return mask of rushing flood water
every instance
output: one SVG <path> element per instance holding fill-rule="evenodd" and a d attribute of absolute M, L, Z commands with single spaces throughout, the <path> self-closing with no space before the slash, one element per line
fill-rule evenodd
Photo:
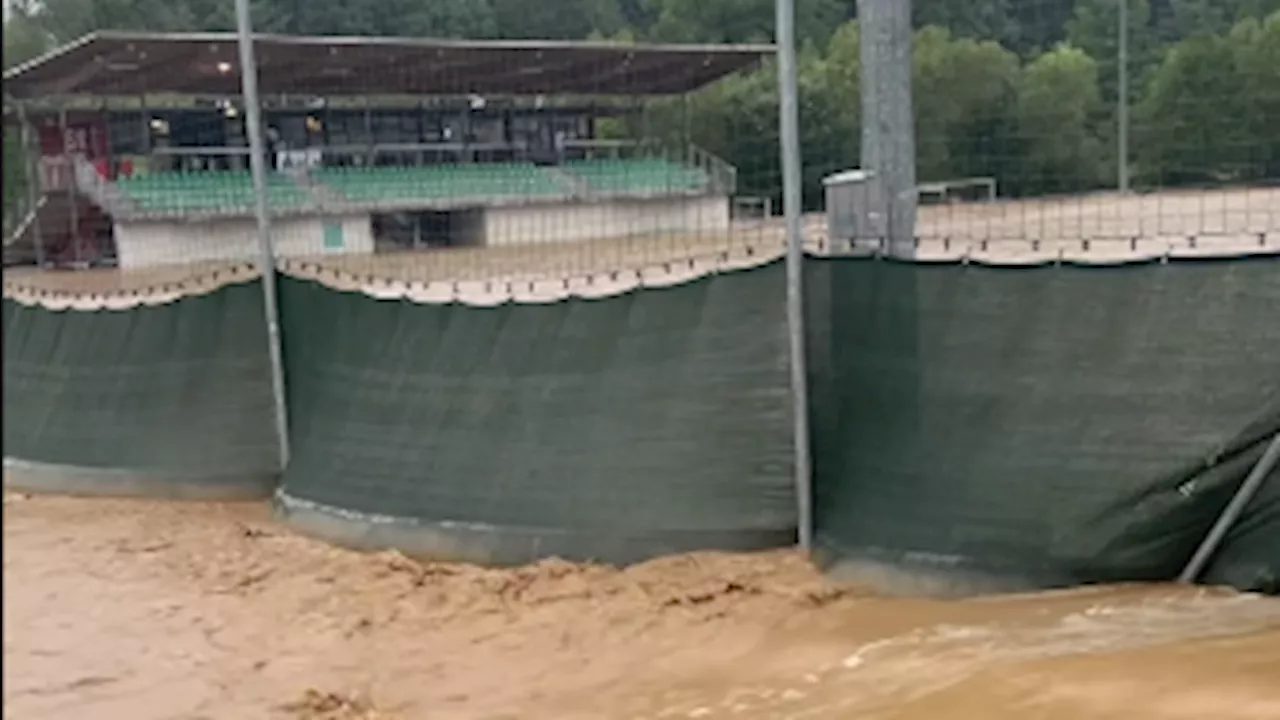
<path fill-rule="evenodd" d="M 292 535 L 272 524 L 261 506 L 56 499 L 9 495 L 5 499 L 5 718 L 13 720 L 295 718 L 428 718 L 436 720 L 731 718 L 749 720 L 856 718 L 919 720 L 938 718 L 1084 720 L 1095 718 L 1280 719 L 1280 600 L 1207 589 L 1151 586 L 1106 587 L 963 601 L 883 599 L 831 588 L 792 552 L 745 555 L 702 554 L 665 559 L 623 570 L 556 562 L 503 571 L 350 553 Z"/>

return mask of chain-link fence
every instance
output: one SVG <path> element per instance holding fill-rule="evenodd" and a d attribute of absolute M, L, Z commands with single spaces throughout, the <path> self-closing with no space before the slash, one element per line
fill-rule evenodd
<path fill-rule="evenodd" d="M 224 455 L 288 442 L 279 508 L 295 521 L 327 535 L 501 562 L 559 553 L 626 560 L 669 549 L 775 546 L 793 537 L 786 414 L 780 230 L 771 225 L 772 201 L 738 193 L 736 165 L 696 143 L 694 96 L 752 71 L 773 55 L 771 45 L 606 41 L 550 28 L 545 36 L 512 29 L 512 7 L 493 7 L 508 30 L 416 17 L 409 11 L 388 29 L 425 22 L 416 37 L 361 36 L 348 15 L 305 19 L 284 5 L 286 34 L 257 34 L 250 59 L 224 16 L 211 16 L 203 27 L 137 17 L 13 69 L 5 80 L 22 126 L 48 136 L 37 152 L 44 196 L 59 199 L 58 215 L 37 213 L 13 246 L 34 248 L 34 263 L 6 279 L 15 336 L 5 381 L 30 392 L 6 397 L 7 413 L 37 413 L 44 368 L 55 368 L 64 387 L 41 424 L 12 423 L 5 445 L 29 473 L 77 475 L 80 489 L 102 480 L 84 467 L 124 469 L 185 484 L 222 473 Z M 199 310 L 204 326 L 239 331 L 259 345 L 159 342 L 169 332 L 193 332 Z M 273 397 L 261 370 L 288 393 L 275 401 L 288 415 L 274 434 L 262 426 Z M 55 2 L 24 9 L 33 24 L 67 20 Z M 113 342 L 102 309 L 138 326 Z M 197 428 L 167 411 L 182 396 L 187 412 L 212 418 Z M 261 278 L 263 303 L 247 308 L 242 290 Z M 92 334 L 70 333 L 68 320 L 102 327 Z M 119 420 L 106 427 L 76 420 L 95 414 Z M 575 9 L 566 4 L 551 15 L 567 27 Z M 259 33 L 277 22 L 268 12 L 256 18 Z M 68 242 L 93 227 L 94 244 Z M 26 340 L 53 335 L 66 340 L 54 345 Z M 67 442 L 96 452 L 68 453 Z"/>
<path fill-rule="evenodd" d="M 852 21 L 800 64 L 801 123 L 806 165 L 806 205 L 828 212 L 812 221 L 807 279 L 806 327 L 816 548 L 832 572 L 895 591 L 968 592 L 1134 579 L 1167 580 L 1177 576 L 1280 427 L 1279 339 L 1267 310 L 1280 301 L 1275 284 L 1280 197 L 1272 155 L 1276 131 L 1249 119 L 1275 99 L 1280 77 L 1257 62 L 1275 49 L 1276 9 L 1253 4 L 1130 1 L 897 3 L 865 0 Z M 1210 577 L 1242 587 L 1274 589 L 1274 564 L 1265 550 L 1280 530 L 1273 482 L 1246 506 L 1217 550 Z M 834 87 L 847 98 L 833 108 Z"/>
<path fill-rule="evenodd" d="M 270 431 L 271 382 L 285 387 L 293 454 L 284 482 L 290 510 L 328 528 L 344 512 L 404 519 L 382 543 L 409 544 L 446 519 L 472 522 L 465 533 L 427 539 L 495 560 L 599 547 L 622 559 L 674 547 L 775 543 L 792 529 L 785 300 L 781 101 L 771 0 L 450 0 L 251 3 L 258 102 L 247 101 L 233 2 L 15 2 L 6 25 L 5 189 L 6 407 L 6 432 L 6 450 L 44 464 L 135 469 L 144 475 L 220 477 L 241 458 L 240 473 L 267 474 L 283 438 Z M 802 240 L 811 255 L 892 255 L 900 259 L 1046 264 L 1275 253 L 1280 236 L 1280 4 L 1256 0 L 796 0 L 795 25 Z M 1012 474 L 996 454 L 1042 469 L 1025 453 L 969 454 L 1057 387 L 1085 399 L 1108 382 L 1144 388 L 1143 401 L 1185 424 L 1246 456 L 1272 393 L 1266 284 L 1234 266 L 1216 276 L 1143 276 L 1120 290 L 1090 277 L 996 280 L 809 258 L 806 266 L 814 465 L 827 520 L 892 498 L 848 479 L 878 472 L 913 479 L 938 469 L 910 464 L 937 441 L 970 476 Z M 1164 409 L 1177 373 L 1098 378 L 1091 373 L 1160 363 L 1213 341 L 1156 344 L 1135 323 L 1170 331 L 1191 316 L 1243 347 L 1211 413 L 1193 401 Z M 1118 322 L 1114 334 L 1059 327 L 1097 316 L 1074 309 L 1099 299 L 1179 314 Z M 1014 536 L 976 530 L 956 553 L 980 556 Z M 1000 357 L 1012 385 L 984 393 L 986 353 Z M 991 523 L 1053 535 L 1017 509 Z M 1053 566 L 1036 583 L 1107 576 Z M 1199 353 L 1204 374 L 1222 377 L 1227 361 Z M 1121 505 L 1080 507 L 1073 521 L 1088 522 Z M 1176 550 L 1127 576 L 1156 576 Z M 949 428 L 941 416 L 966 417 L 974 438 Z M 1022 565 L 1051 564 L 1036 543 Z M 275 267 L 262 267 L 262 220 Z M 250 296 L 267 269 L 265 303 Z M 835 528 L 841 542 L 876 542 Z"/>
<path fill-rule="evenodd" d="M 539 8 L 536 32 L 504 1 L 461 10 L 446 2 L 425 2 L 432 12 L 401 9 L 328 14 L 275 1 L 254 4 L 258 32 L 408 35 L 519 39 L 470 47 L 465 42 L 265 39 L 260 43 L 263 116 L 276 247 L 286 257 L 322 256 L 331 267 L 413 280 L 510 278 L 636 265 L 733 248 L 739 219 L 759 236 L 763 209 L 781 210 L 776 74 L 768 48 L 741 45 L 773 40 L 770 3 L 699 7 L 688 1 L 564 0 Z M 804 203 L 813 214 L 824 207 L 823 178 L 843 170 L 880 164 L 863 153 L 897 157 L 908 138 L 914 144 L 913 183 L 894 192 L 897 201 L 920 205 L 911 227 L 915 237 L 971 241 L 1184 239 L 1275 232 L 1280 143 L 1275 136 L 1277 9 L 1267 2 L 1068 0 L 914 2 L 909 37 L 862 38 L 856 2 L 812 0 L 797 3 Z M 16 74 L 6 109 L 5 253 L 10 263 L 76 267 L 122 265 L 175 266 L 240 254 L 251 237 L 253 201 L 236 50 L 232 36 L 197 43 L 175 36 L 96 41 Z M 74 0 L 17 4 L 8 23 L 10 64 L 94 30 L 233 31 L 230 3 L 150 14 L 139 1 L 86 16 Z M 908 102 L 867 105 L 908 115 L 862 122 L 863 96 L 887 97 L 909 86 Z M 910 39 L 910 76 L 881 78 L 877 68 Z M 184 244 L 151 241 L 143 229 L 181 224 Z M 738 43 L 737 47 L 654 49 L 659 41 Z M 826 224 L 815 213 L 807 225 L 817 239 Z M 137 238 L 142 255 L 120 249 Z M 405 253 L 441 247 L 457 252 Z M 308 223 L 329 218 L 316 233 Z"/>

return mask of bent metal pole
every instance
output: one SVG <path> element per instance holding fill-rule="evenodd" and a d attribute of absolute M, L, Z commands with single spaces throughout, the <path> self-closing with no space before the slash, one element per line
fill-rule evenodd
<path fill-rule="evenodd" d="M 787 288 L 786 297 L 790 360 L 790 383 L 792 396 L 794 457 L 798 531 L 798 544 L 805 553 L 811 550 L 814 522 L 807 393 L 807 364 L 805 342 L 802 281 L 803 261 L 801 174 L 800 147 L 798 125 L 798 84 L 794 24 L 794 0 L 775 0 L 778 70 L 780 90 L 780 146 L 783 180 L 783 201 L 787 240 L 786 267 Z"/>
<path fill-rule="evenodd" d="M 1195 582 L 1199 577 L 1232 527 L 1261 487 L 1268 476 L 1280 463 L 1280 432 L 1272 438 L 1265 452 L 1248 475 L 1200 545 L 1178 579 L 1185 583 Z"/>
<path fill-rule="evenodd" d="M 257 85 L 257 69 L 253 46 L 249 4 L 249 0 L 235 0 L 235 6 L 245 117 L 250 149 L 250 165 L 255 198 L 255 213 L 260 254 L 259 264 L 261 272 L 272 379 L 280 468 L 283 473 L 289 459 L 288 423 L 278 314 L 273 242 L 271 235 L 266 192 L 266 172 L 259 97 Z"/>

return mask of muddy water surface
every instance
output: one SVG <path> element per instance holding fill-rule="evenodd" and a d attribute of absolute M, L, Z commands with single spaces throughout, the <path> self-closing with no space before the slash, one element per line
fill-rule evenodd
<path fill-rule="evenodd" d="M 821 718 L 1024 720 L 1280 718 L 1280 601 L 1203 588 L 1112 587 L 968 601 L 890 600 L 828 586 L 799 558 L 788 552 L 742 555 L 704 554 L 669 558 L 622 570 L 552 561 L 510 571 L 412 562 L 393 554 L 358 555 L 295 536 L 271 522 L 264 506 L 58 499 L 7 494 L 4 503 L 4 717 L 8 720 L 156 719 L 393 718 L 444 720 L 727 718 L 750 720 Z"/>

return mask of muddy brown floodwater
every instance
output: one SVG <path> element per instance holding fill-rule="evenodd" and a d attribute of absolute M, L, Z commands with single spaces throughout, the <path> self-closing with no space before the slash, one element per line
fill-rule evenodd
<path fill-rule="evenodd" d="M 510 571 L 412 562 L 393 554 L 359 555 L 299 537 L 273 524 L 264 505 L 182 504 L 34 497 L 9 493 L 4 500 L 4 717 L 8 720 L 252 720 L 260 719 L 629 720 L 668 718 L 933 720 L 939 718 L 1081 720 L 1096 718 L 1280 719 L 1280 600 L 1202 589 L 1149 586 L 1106 587 L 967 601 L 888 600 L 830 587 L 795 553 L 699 554 L 662 559 L 623 570 L 551 561 Z"/>

